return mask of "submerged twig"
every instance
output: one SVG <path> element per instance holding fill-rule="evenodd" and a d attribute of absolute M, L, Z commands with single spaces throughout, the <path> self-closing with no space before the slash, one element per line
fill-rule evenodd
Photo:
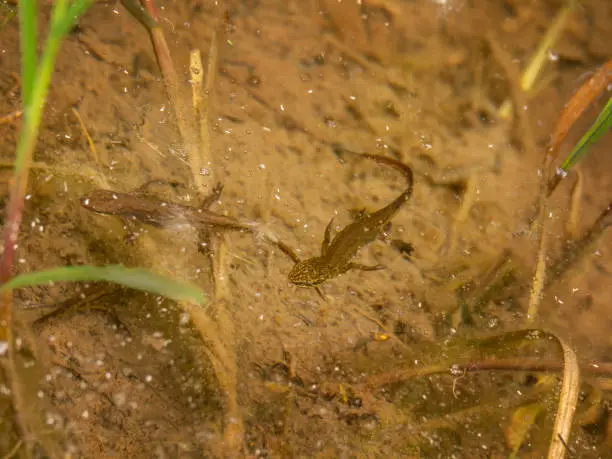
<path fill-rule="evenodd" d="M 203 75 L 204 71 L 201 59 L 201 54 L 199 49 L 195 49 L 190 52 L 190 82 L 192 89 L 192 98 L 193 108 L 196 120 L 200 125 L 200 131 L 203 132 L 202 121 L 200 117 L 203 95 Z M 199 174 L 193 174 L 196 180 L 196 188 L 200 191 L 204 188 L 203 183 L 203 176 L 208 175 L 210 179 L 214 181 L 212 174 L 211 160 L 207 157 L 210 150 L 207 137 L 205 141 L 201 135 L 200 142 L 201 149 L 198 155 L 190 155 L 188 159 L 192 171 L 199 171 Z"/>
<path fill-rule="evenodd" d="M 548 246 L 548 230 L 549 218 L 547 214 L 547 199 L 545 195 L 542 195 L 542 199 L 540 203 L 539 212 L 539 224 L 537 225 L 538 241 L 539 239 L 536 262 L 536 267 L 534 271 L 531 290 L 530 289 L 529 303 L 527 313 L 527 323 L 533 323 L 537 314 L 546 280 L 546 258 Z"/>
<path fill-rule="evenodd" d="M 203 185 L 204 175 L 209 182 L 214 182 L 214 170 L 211 152 L 210 129 L 210 107 L 215 78 L 218 55 L 217 34 L 213 32 L 209 49 L 205 84 L 203 85 L 203 78 L 204 70 L 199 49 L 192 50 L 190 54 L 190 68 L 192 89 L 193 107 L 196 121 L 199 126 L 200 142 L 200 156 L 191 160 L 193 170 L 198 172 L 200 187 L 201 189 Z"/>
<path fill-rule="evenodd" d="M 100 164 L 100 160 L 96 149 L 92 139 L 84 122 L 77 108 L 73 106 L 72 111 L 77 119 L 81 128 L 87 140 L 93 160 L 98 167 Z"/>
<path fill-rule="evenodd" d="M 577 170 L 575 183 L 572 186 L 570 194 L 569 213 L 565 228 L 565 232 L 569 240 L 575 240 L 578 235 L 578 225 L 580 216 L 581 202 L 583 187 L 583 177 L 581 171 Z"/>
<path fill-rule="evenodd" d="M 156 15 L 151 1 L 146 2 L 147 11 L 135 0 L 122 0 L 123 4 L 128 10 L 149 32 L 155 51 L 158 63 L 162 73 L 167 93 L 176 115 L 177 123 L 188 157 L 192 160 L 200 157 L 201 151 L 196 123 L 192 115 L 187 108 L 187 104 L 181 92 L 181 87 L 163 31 L 156 19 Z M 201 170 L 192 170 L 193 181 L 196 186 L 203 185 Z M 212 183 L 208 183 L 208 188 L 212 188 Z M 200 193 L 205 190 L 199 189 Z"/>

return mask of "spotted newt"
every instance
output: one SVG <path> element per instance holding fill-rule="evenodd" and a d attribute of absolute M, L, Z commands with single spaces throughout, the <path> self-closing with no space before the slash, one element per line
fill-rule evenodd
<path fill-rule="evenodd" d="M 355 221 L 347 226 L 331 240 L 332 219 L 326 228 L 320 256 L 311 258 L 298 262 L 289 273 L 288 278 L 292 283 L 302 287 L 313 287 L 348 271 L 352 269 L 373 270 L 383 268 L 379 266 L 364 266 L 351 261 L 361 248 L 375 240 L 389 221 L 393 218 L 402 206 L 411 196 L 413 188 L 413 174 L 410 167 L 394 159 L 372 154 L 353 154 L 399 169 L 407 180 L 408 185 L 404 192 L 388 205 L 379 210 L 369 214 L 365 213 L 359 215 Z"/>

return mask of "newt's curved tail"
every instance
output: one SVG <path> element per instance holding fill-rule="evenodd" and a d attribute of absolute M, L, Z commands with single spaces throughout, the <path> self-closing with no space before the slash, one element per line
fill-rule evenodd
<path fill-rule="evenodd" d="M 378 163 L 387 165 L 392 167 L 400 171 L 407 181 L 407 189 L 402 193 L 408 197 L 412 194 L 414 181 L 414 175 L 411 167 L 404 163 L 398 160 L 391 158 L 383 156 L 373 154 L 365 153 L 357 153 L 355 154 L 364 158 L 372 160 Z"/>
<path fill-rule="evenodd" d="M 403 198 L 406 199 L 412 195 L 414 180 L 414 175 L 411 167 L 404 163 L 398 160 L 384 156 L 378 155 L 376 154 L 352 152 L 348 150 L 342 150 L 342 152 L 337 152 L 339 157 L 342 159 L 342 157 L 345 153 L 377 162 L 377 163 L 387 165 L 396 169 L 405 176 L 408 185 L 406 189 L 402 194 Z"/>

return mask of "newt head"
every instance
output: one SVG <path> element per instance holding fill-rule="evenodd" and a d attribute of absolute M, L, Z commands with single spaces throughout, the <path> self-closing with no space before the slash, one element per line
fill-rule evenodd
<path fill-rule="evenodd" d="M 330 278 L 329 269 L 326 263 L 324 263 L 321 257 L 314 257 L 299 262 L 294 266 L 288 275 L 289 281 L 298 286 L 303 287 L 313 287 L 319 285 Z"/>

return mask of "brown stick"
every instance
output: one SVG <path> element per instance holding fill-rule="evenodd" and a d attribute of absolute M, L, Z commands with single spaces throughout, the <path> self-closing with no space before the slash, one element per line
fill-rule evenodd
<path fill-rule="evenodd" d="M 145 1 L 146 11 L 134 0 L 121 0 L 124 6 L 147 30 L 151 37 L 159 67 L 162 73 L 164 84 L 177 119 L 177 123 L 187 154 L 191 157 L 199 157 L 200 153 L 199 136 L 195 124 L 194 116 L 190 116 L 185 99 L 181 94 L 178 74 L 176 72 L 170 52 L 162 29 L 157 20 L 157 15 L 151 0 Z M 198 185 L 200 170 L 192 171 L 194 184 Z"/>

